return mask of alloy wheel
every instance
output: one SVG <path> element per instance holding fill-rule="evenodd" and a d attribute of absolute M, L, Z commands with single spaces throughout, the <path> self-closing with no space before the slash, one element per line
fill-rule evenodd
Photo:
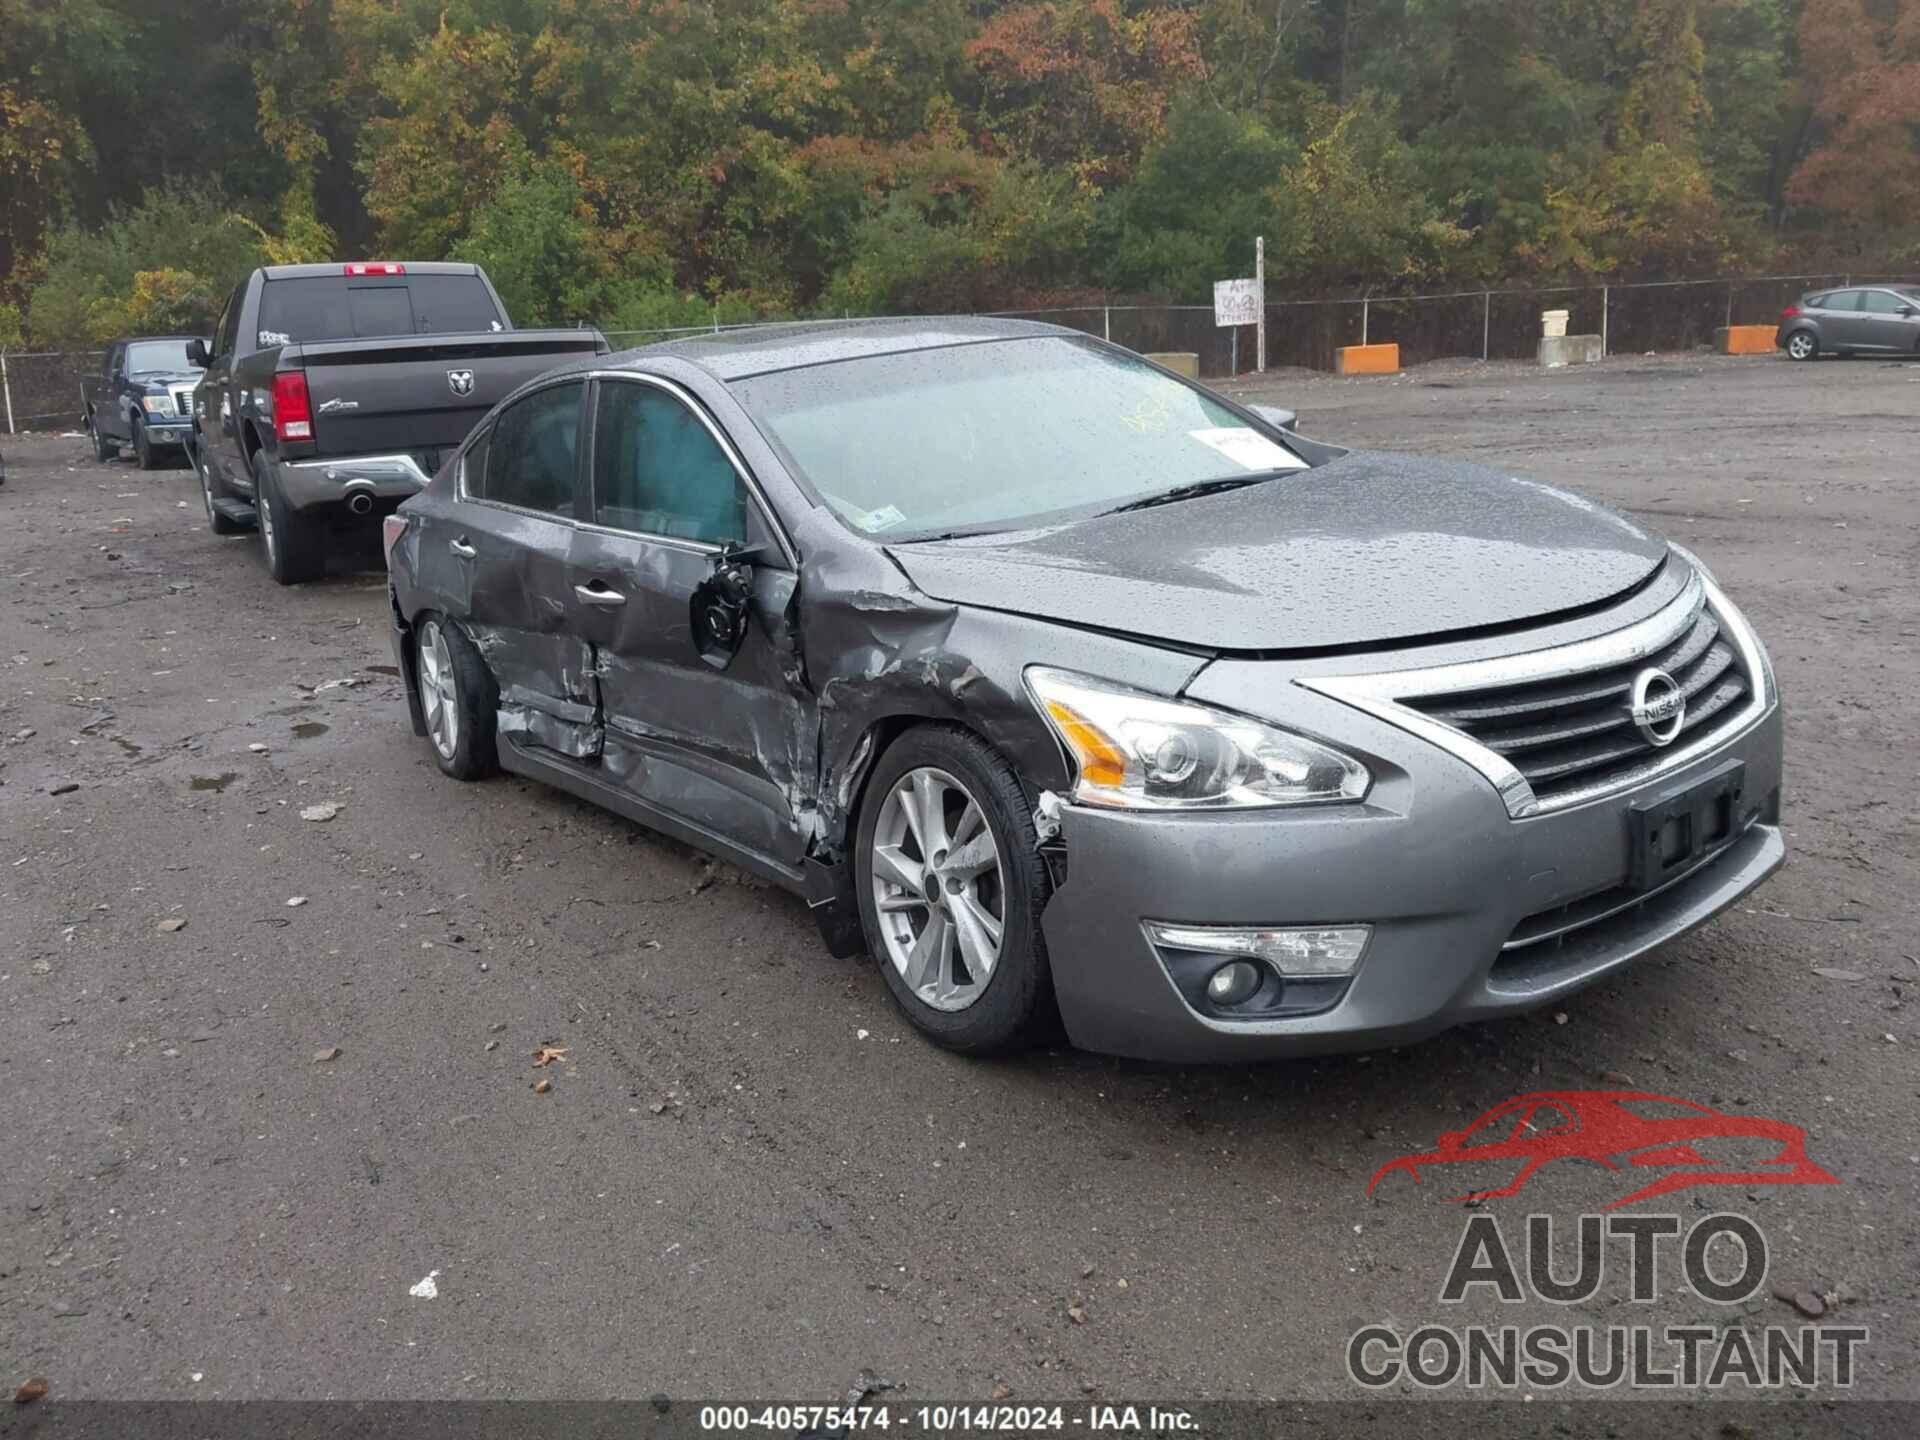
<path fill-rule="evenodd" d="M 934 1009 L 951 1012 L 967 1009 L 985 992 L 1000 959 L 1005 916 L 1005 878 L 998 846 L 980 803 L 953 774 L 933 767 L 919 767 L 903 775 L 884 800 L 873 834 L 870 878 L 886 958 L 915 996 Z"/>
<path fill-rule="evenodd" d="M 258 525 L 267 559 L 271 567 L 276 558 L 277 536 L 274 527 L 272 511 L 256 466 L 255 503 Z"/>
<path fill-rule="evenodd" d="M 1799 332 L 1788 338 L 1788 351 L 1791 357 L 1797 360 L 1808 359 L 1813 352 L 1814 344 L 1812 337 L 1804 332 Z"/>
<path fill-rule="evenodd" d="M 451 654 L 445 634 L 439 622 L 429 620 L 419 630 L 417 653 L 421 700 L 430 738 L 437 752 L 446 760 L 453 760 L 459 738 L 459 708 Z"/>

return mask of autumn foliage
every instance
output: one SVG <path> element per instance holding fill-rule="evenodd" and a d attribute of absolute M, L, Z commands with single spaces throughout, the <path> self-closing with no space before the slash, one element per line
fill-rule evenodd
<path fill-rule="evenodd" d="M 0 0 L 0 331 L 58 343 L 148 323 L 193 324 L 245 264 L 343 255 L 456 256 L 487 264 L 519 319 L 643 327 L 759 314 L 998 307 L 1098 291 L 1202 299 L 1211 280 L 1247 270 L 1254 234 L 1266 236 L 1271 276 L 1292 293 L 1537 278 L 1655 277 L 1860 255 L 1885 266 L 1920 261 L 1911 221 L 1920 191 L 1920 0 L 318 0 Z"/>

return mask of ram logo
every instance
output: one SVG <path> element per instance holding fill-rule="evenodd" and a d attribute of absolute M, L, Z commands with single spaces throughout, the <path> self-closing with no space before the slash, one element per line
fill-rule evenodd
<path fill-rule="evenodd" d="M 451 369 L 446 372 L 450 390 L 455 396 L 466 397 L 473 393 L 475 382 L 474 372 L 470 369 Z"/>

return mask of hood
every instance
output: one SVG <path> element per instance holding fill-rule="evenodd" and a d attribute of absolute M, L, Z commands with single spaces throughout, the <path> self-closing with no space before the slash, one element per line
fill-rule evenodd
<path fill-rule="evenodd" d="M 196 384 L 204 372 L 195 369 L 173 371 L 131 372 L 128 378 L 150 387 L 166 388 L 170 389 L 185 385 L 190 386 Z"/>
<path fill-rule="evenodd" d="M 918 588 L 934 598 L 1219 651 L 1298 651 L 1388 644 L 1532 621 L 1591 606 L 1635 589 L 1660 568 L 1667 545 L 1608 509 L 1553 487 L 1464 463 L 1351 451 L 1322 466 L 1244 489 L 1037 531 L 888 547 L 888 552 Z"/>

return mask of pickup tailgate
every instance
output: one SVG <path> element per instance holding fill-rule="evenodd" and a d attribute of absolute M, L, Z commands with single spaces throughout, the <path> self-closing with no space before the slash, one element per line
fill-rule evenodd
<path fill-rule="evenodd" d="M 445 335 L 335 341 L 286 346 L 278 367 L 305 369 L 315 429 L 315 454 L 319 457 L 406 453 L 431 459 L 430 470 L 438 463 L 438 452 L 457 446 L 493 405 L 523 382 L 567 362 L 608 351 L 605 339 L 593 330 L 521 330 L 495 334 Z"/>

